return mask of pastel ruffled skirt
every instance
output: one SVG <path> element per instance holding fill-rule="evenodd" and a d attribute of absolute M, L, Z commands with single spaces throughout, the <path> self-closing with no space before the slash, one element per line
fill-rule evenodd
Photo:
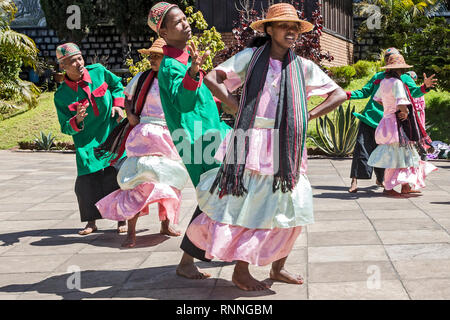
<path fill-rule="evenodd" d="M 224 261 L 245 261 L 254 265 L 266 265 L 287 256 L 301 232 L 303 226 L 314 222 L 312 188 L 305 174 L 301 174 L 299 182 L 292 192 L 284 193 L 280 191 L 272 192 L 273 176 L 273 170 L 270 165 L 273 161 L 273 139 L 270 139 L 272 129 L 260 128 L 253 132 L 250 138 L 250 145 L 246 168 L 243 181 L 248 192 L 241 197 L 229 195 L 219 198 L 216 192 L 211 194 L 209 190 L 217 174 L 219 168 L 212 169 L 202 175 L 196 190 L 199 206 L 203 213 L 196 218 L 190 225 L 186 233 L 190 240 L 198 247 L 206 251 L 205 255 L 207 259 L 217 258 Z M 224 151 L 223 144 L 217 153 L 215 158 L 223 160 Z M 229 136 L 222 142 L 226 145 Z"/>
<path fill-rule="evenodd" d="M 181 202 L 181 190 L 189 179 L 188 174 L 173 144 L 170 133 L 163 120 L 149 117 L 141 117 L 141 121 L 130 133 L 126 142 L 127 158 L 120 169 L 117 178 L 121 189 L 110 194 L 95 204 L 104 218 L 120 221 L 129 220 L 140 212 L 140 216 L 149 214 L 148 206 L 153 203 L 158 203 L 160 221 L 168 219 L 173 223 L 178 224 L 179 211 Z"/>
<path fill-rule="evenodd" d="M 419 155 L 412 143 L 405 146 L 400 146 L 398 142 L 392 144 L 384 144 L 380 145 L 374 150 L 369 158 L 368 164 L 371 166 L 381 168 L 385 168 L 384 182 L 386 190 L 391 190 L 398 185 L 409 184 L 415 189 L 425 188 L 425 179 L 428 174 L 438 169 L 433 164 L 421 160 Z"/>

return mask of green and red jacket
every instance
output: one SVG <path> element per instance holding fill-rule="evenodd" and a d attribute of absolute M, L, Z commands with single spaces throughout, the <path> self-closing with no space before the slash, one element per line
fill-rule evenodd
<path fill-rule="evenodd" d="M 212 143 L 218 146 L 230 128 L 227 124 L 220 120 L 218 109 L 212 94 L 203 82 L 204 72 L 200 72 L 197 79 L 192 79 L 187 71 L 191 65 L 191 56 L 186 52 L 166 45 L 163 49 L 165 55 L 160 65 L 158 76 L 162 106 L 167 124 L 181 157 L 195 187 L 198 183 L 201 174 L 221 164 L 210 161 L 216 151 L 210 150 Z M 215 137 L 215 141 L 209 141 L 210 134 Z M 186 140 L 190 150 L 186 150 Z M 180 143 L 181 139 L 185 141 Z"/>
<path fill-rule="evenodd" d="M 94 149 L 105 141 L 108 136 L 117 124 L 118 114 L 111 118 L 112 106 L 123 107 L 125 99 L 123 86 L 121 82 L 121 78 L 116 76 L 100 64 L 86 65 L 82 80 L 76 82 L 72 81 L 66 77 L 64 81 L 53 96 L 62 133 L 67 134 L 72 136 L 76 150 L 76 159 L 78 176 L 84 175 L 96 172 L 109 166 L 109 158 L 100 160 L 95 157 L 94 153 Z M 83 122 L 77 125 L 76 120 L 77 109 L 76 108 L 77 102 L 82 103 L 88 102 L 90 106 L 86 109 L 87 115 Z"/>
<path fill-rule="evenodd" d="M 383 115 L 383 106 L 375 101 L 373 100 L 374 96 L 378 89 L 381 81 L 385 78 L 385 72 L 377 72 L 363 88 L 359 90 L 347 91 L 347 99 L 364 99 L 370 97 L 370 98 L 365 108 L 361 114 L 355 112 L 354 114 L 359 120 L 376 129 Z M 421 97 L 431 89 L 426 89 L 424 85 L 418 87 L 409 74 L 404 73 L 401 77 L 402 82 L 407 85 L 413 98 L 417 98 Z"/>

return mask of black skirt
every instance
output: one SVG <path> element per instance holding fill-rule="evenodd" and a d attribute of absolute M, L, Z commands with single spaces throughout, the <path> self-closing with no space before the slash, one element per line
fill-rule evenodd
<path fill-rule="evenodd" d="M 375 174 L 379 183 L 384 181 L 384 168 L 374 168 L 372 167 L 368 165 L 368 160 L 371 154 L 377 146 L 375 139 L 375 133 L 376 129 L 360 121 L 355 148 L 354 149 L 351 170 L 350 174 L 350 178 L 365 179 L 371 179 L 373 171 L 375 169 Z"/>
<path fill-rule="evenodd" d="M 84 222 L 102 219 L 102 217 L 95 204 L 97 202 L 110 193 L 120 188 L 117 182 L 117 169 L 111 166 L 96 172 L 86 175 L 78 176 L 75 183 L 75 192 L 77 197 L 79 208 L 81 221 Z"/>

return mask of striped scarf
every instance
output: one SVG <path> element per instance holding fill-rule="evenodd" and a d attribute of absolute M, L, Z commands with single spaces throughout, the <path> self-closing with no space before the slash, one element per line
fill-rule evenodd
<path fill-rule="evenodd" d="M 279 100 L 277 108 L 274 129 L 278 132 L 279 152 L 274 152 L 274 161 L 277 165 L 278 171 L 274 174 L 273 193 L 280 189 L 284 193 L 293 190 L 298 182 L 303 149 L 305 145 L 308 115 L 305 83 L 301 60 L 290 48 L 284 59 L 282 67 L 281 82 Z M 238 112 L 234 128 L 224 161 L 210 190 L 212 194 L 218 186 L 220 199 L 226 195 L 241 196 L 248 192 L 243 183 L 243 178 L 249 147 L 249 140 L 247 135 L 244 139 L 244 148 L 238 147 L 238 135 L 254 127 L 257 110 L 266 80 L 269 64 L 271 43 L 269 42 L 254 52 L 249 65 Z"/>

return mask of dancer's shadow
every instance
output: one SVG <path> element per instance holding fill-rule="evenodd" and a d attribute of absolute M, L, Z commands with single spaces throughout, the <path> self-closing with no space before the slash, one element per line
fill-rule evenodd
<path fill-rule="evenodd" d="M 210 299 L 210 295 L 217 281 L 217 277 L 200 280 L 192 280 L 177 276 L 175 271 L 177 266 L 169 265 L 170 266 L 154 267 L 132 270 L 90 270 L 53 276 L 35 283 L 19 284 L 13 284 L 0 287 L 0 292 L 14 294 L 25 292 L 30 292 L 42 294 L 56 294 L 64 299 L 75 300 L 89 298 L 93 299 L 122 298 L 145 298 L 171 300 L 203 300 Z M 235 299 L 241 297 L 258 297 L 276 294 L 270 289 L 254 292 L 247 292 L 230 286 L 222 288 L 233 288 L 225 291 L 220 296 L 224 299 Z M 213 268 L 231 264 L 222 262 L 214 262 L 206 263 L 202 262 L 197 265 L 203 269 Z M 188 295 L 183 288 L 190 288 Z M 178 290 L 163 290 L 165 289 L 180 289 Z"/>
<path fill-rule="evenodd" d="M 348 191 L 349 187 L 341 186 L 314 186 L 313 189 L 321 190 L 334 191 L 339 191 L 337 192 L 325 192 L 318 194 L 313 195 L 314 198 L 331 199 L 350 200 L 354 200 L 362 198 L 366 198 L 383 197 L 381 190 L 378 186 L 358 187 L 358 193 L 349 193 Z M 381 192 L 377 192 L 378 189 Z"/>
<path fill-rule="evenodd" d="M 84 243 L 99 247 L 120 248 L 126 250 L 131 250 L 126 248 L 121 248 L 121 244 L 125 239 L 126 235 L 119 235 L 116 230 L 97 231 L 91 234 L 84 236 L 79 236 L 77 233 L 80 229 L 42 229 L 40 230 L 34 230 L 8 233 L 4 234 L 0 234 L 0 246 L 9 246 L 19 242 L 21 238 L 32 237 L 42 237 L 41 239 L 28 243 L 33 246 L 60 246 Z M 147 229 L 141 229 L 136 232 L 137 235 L 136 240 L 137 244 L 135 248 L 150 247 L 156 246 L 170 239 L 171 237 L 159 233 L 140 236 L 138 234 L 147 231 Z"/>

